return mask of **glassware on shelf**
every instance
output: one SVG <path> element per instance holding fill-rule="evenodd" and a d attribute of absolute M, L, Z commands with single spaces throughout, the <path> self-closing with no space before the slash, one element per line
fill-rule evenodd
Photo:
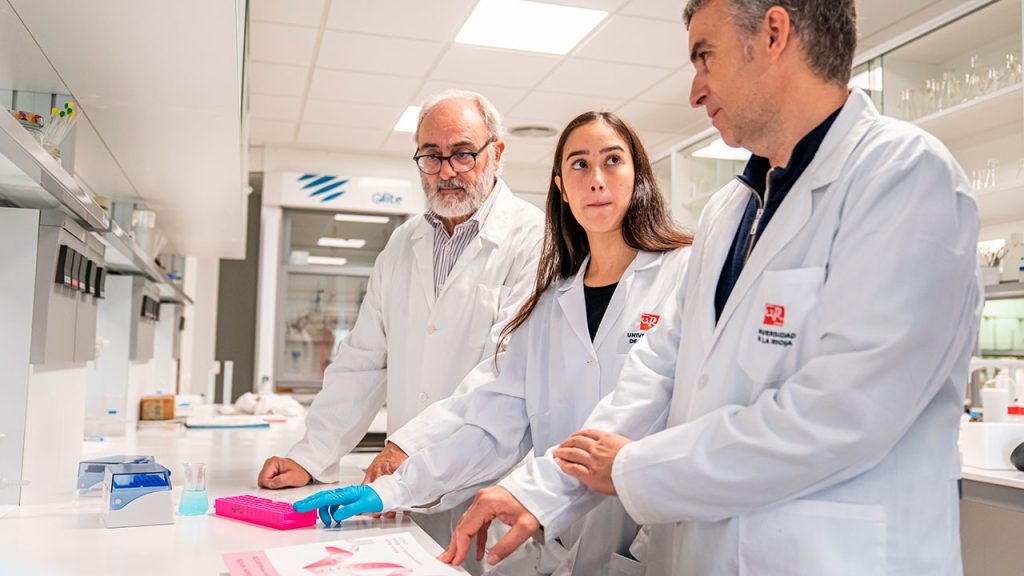
<path fill-rule="evenodd" d="M 974 191 L 981 190 L 983 181 L 982 178 L 982 171 L 978 169 L 971 169 L 970 180 L 971 186 Z"/>
<path fill-rule="evenodd" d="M 1009 87 L 1017 84 L 1022 81 L 1022 67 L 1021 56 L 1015 52 L 1009 52 L 1005 54 L 1005 64 L 1003 72 L 1003 87 Z"/>
<path fill-rule="evenodd" d="M 917 97 L 915 89 L 905 88 L 900 91 L 899 106 L 901 117 L 906 120 L 913 120 L 918 117 L 917 110 Z"/>
<path fill-rule="evenodd" d="M 983 173 L 984 175 L 982 185 L 983 188 L 989 188 L 997 186 L 998 182 L 999 159 L 988 159 L 986 162 L 986 166 Z"/>
<path fill-rule="evenodd" d="M 970 67 L 963 77 L 963 83 L 961 97 L 961 102 L 966 102 L 982 95 L 981 84 L 981 77 L 978 65 L 979 63 L 979 58 L 976 54 L 970 57 Z"/>

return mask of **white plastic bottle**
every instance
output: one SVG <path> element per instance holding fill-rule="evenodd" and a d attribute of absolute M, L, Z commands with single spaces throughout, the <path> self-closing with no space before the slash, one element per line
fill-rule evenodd
<path fill-rule="evenodd" d="M 1021 263 L 1024 256 L 1024 234 L 1017 232 L 1011 233 L 1009 241 L 1006 243 L 1007 249 L 1005 256 L 1000 260 L 1000 282 L 1015 282 L 1020 281 L 1021 277 L 1020 270 Z"/>

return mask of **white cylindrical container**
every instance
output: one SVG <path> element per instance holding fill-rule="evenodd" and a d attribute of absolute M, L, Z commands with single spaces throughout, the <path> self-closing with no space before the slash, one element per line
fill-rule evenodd
<path fill-rule="evenodd" d="M 1002 422 L 1008 420 L 1008 412 L 1010 393 L 1009 388 L 984 387 L 981 392 L 982 405 L 984 409 L 984 422 Z"/>

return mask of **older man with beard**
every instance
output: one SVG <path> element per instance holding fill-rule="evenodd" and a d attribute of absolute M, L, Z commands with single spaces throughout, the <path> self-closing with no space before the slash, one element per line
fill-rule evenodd
<path fill-rule="evenodd" d="M 387 402 L 389 434 L 393 433 L 434 402 L 450 396 L 466 375 L 481 361 L 494 361 L 498 334 L 533 288 L 543 232 L 542 211 L 515 196 L 498 176 L 505 147 L 499 114 L 485 97 L 471 92 L 449 91 L 433 97 L 422 106 L 415 138 L 417 147 L 414 159 L 419 169 L 429 209 L 421 216 L 412 218 L 396 230 L 376 262 L 356 323 L 325 373 L 324 382 L 306 417 L 306 436 L 284 457 L 267 458 L 258 478 L 259 486 L 274 489 L 307 485 L 310 481 L 333 482 L 339 480 L 338 461 L 361 441 L 377 411 Z M 416 430 L 404 429 L 401 437 L 392 437 L 366 474 L 369 480 L 394 470 L 407 454 L 435 441 L 440 426 Z M 449 514 L 416 519 L 444 546 L 454 526 Z"/>

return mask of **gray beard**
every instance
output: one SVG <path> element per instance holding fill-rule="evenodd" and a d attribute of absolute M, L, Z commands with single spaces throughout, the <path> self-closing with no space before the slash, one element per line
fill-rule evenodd
<path fill-rule="evenodd" d="M 428 210 L 443 218 L 457 218 L 473 214 L 482 206 L 494 181 L 495 170 L 490 162 L 488 167 L 480 173 L 480 178 L 474 182 L 468 183 L 456 177 L 451 179 L 439 181 L 436 187 L 432 187 L 427 181 L 425 176 L 421 174 L 421 182 L 426 196 Z M 464 191 L 458 198 L 442 197 L 438 192 L 438 188 L 459 188 Z"/>

